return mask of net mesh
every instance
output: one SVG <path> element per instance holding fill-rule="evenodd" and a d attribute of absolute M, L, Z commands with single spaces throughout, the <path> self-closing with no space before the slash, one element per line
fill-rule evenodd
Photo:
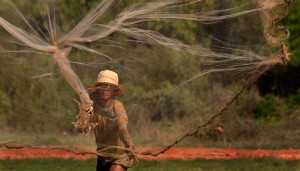
<path fill-rule="evenodd" d="M 224 111 L 242 91 L 273 65 L 282 64 L 288 61 L 288 54 L 284 43 L 290 34 L 286 28 L 277 24 L 288 12 L 289 1 L 279 0 L 195 0 L 125 1 L 103 0 L 99 3 L 85 3 L 87 11 L 82 10 L 81 20 L 76 21 L 66 1 L 51 1 L 47 4 L 37 0 L 35 4 L 15 1 L 15 5 L 6 1 L 0 1 L 1 53 L 0 122 L 2 140 L 35 145 L 70 145 L 74 146 L 93 145 L 95 141 L 92 132 L 87 136 L 79 135 L 74 127 L 84 127 L 93 114 L 86 111 L 94 104 L 87 90 L 101 70 L 109 69 L 119 73 L 120 83 L 126 88 L 125 96 L 118 98 L 124 106 L 129 119 L 128 128 L 134 146 L 161 147 L 159 151 L 138 151 L 142 154 L 158 154 L 178 143 L 187 136 L 194 135 Z M 118 150 L 127 148 L 114 145 L 106 141 L 104 151 L 98 150 L 97 153 L 115 156 Z M 70 3 L 79 9 L 81 4 L 75 0 Z M 73 99 L 80 101 L 80 110 Z M 33 11 L 25 11 L 26 7 L 30 7 Z M 75 118 L 79 111 L 79 119 Z"/>

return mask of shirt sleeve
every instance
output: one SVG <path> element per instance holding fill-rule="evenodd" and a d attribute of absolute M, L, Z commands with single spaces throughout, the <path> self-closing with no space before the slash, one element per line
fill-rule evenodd
<path fill-rule="evenodd" d="M 132 142 L 129 132 L 127 128 L 128 120 L 127 114 L 125 110 L 123 105 L 118 101 L 116 101 L 115 106 L 115 110 L 117 114 L 118 118 L 118 129 L 120 134 L 120 138 L 123 143 L 125 146 L 126 147 L 132 146 L 133 145 Z"/>

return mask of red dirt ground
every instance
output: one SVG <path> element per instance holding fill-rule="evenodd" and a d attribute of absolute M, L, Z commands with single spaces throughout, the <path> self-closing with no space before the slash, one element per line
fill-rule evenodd
<path fill-rule="evenodd" d="M 286 160 L 300 160 L 300 150 L 289 149 L 287 150 L 265 150 L 259 149 L 255 150 L 243 149 L 232 149 L 210 148 L 193 148 L 175 147 L 177 148 L 172 148 L 164 153 L 156 157 L 139 155 L 139 159 L 154 160 L 167 160 L 174 159 L 189 160 L 201 158 L 204 159 L 223 159 L 248 158 L 253 158 L 272 157 L 277 159 Z M 11 149 L 0 149 L 0 160 L 9 159 L 17 159 L 40 158 L 59 158 L 66 159 L 70 158 L 80 160 L 95 158 L 97 156 L 94 154 L 77 154 L 63 150 L 53 149 L 35 149 L 29 148 Z M 83 151 L 87 152 L 88 151 L 93 152 L 94 148 L 80 148 L 72 149 L 72 151 L 76 151 L 78 152 Z M 145 151 L 149 149 L 145 148 L 137 148 L 138 151 Z"/>

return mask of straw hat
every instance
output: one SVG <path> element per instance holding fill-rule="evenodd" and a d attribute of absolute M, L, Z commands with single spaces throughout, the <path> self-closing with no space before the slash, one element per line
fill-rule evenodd
<path fill-rule="evenodd" d="M 100 83 L 115 85 L 116 86 L 115 91 L 115 95 L 118 96 L 123 96 L 124 94 L 124 87 L 120 84 L 119 83 L 118 74 L 116 72 L 109 70 L 102 70 L 98 75 L 97 80 L 92 82 L 88 88 L 88 93 L 91 94 L 96 92 L 96 85 Z"/>
<path fill-rule="evenodd" d="M 118 74 L 116 72 L 109 70 L 104 70 L 102 71 L 98 74 L 98 76 L 96 82 L 99 83 L 103 83 L 115 85 L 118 85 Z"/>

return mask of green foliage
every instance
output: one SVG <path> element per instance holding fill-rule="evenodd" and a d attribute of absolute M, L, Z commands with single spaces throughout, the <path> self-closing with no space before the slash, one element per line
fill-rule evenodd
<path fill-rule="evenodd" d="M 160 99 L 159 104 L 158 102 L 157 108 L 155 112 L 156 114 L 153 119 L 155 120 L 160 119 L 163 117 L 165 118 L 165 117 L 172 120 L 179 117 L 180 118 L 189 116 L 192 113 L 197 109 L 197 102 L 196 98 L 192 95 L 190 91 L 181 89 L 180 91 L 173 92 L 166 95 L 165 95 L 163 99 Z"/>
<path fill-rule="evenodd" d="M 271 94 L 269 94 L 264 96 L 258 101 L 253 110 L 255 119 L 273 119 L 277 118 L 281 115 L 284 110 L 284 104 L 275 96 Z"/>
<path fill-rule="evenodd" d="M 63 24 L 61 23 L 60 27 L 64 27 L 62 29 L 66 31 L 68 31 L 72 29 L 84 16 L 92 9 L 96 7 L 96 5 L 100 2 L 97 0 L 58 0 L 60 1 L 56 1 L 55 7 L 58 8 L 58 13 L 59 11 L 60 20 L 63 21 Z"/>
<path fill-rule="evenodd" d="M 196 22 L 178 19 L 171 20 L 159 19 L 154 19 L 149 21 L 142 24 L 141 25 L 142 28 L 147 30 L 148 29 L 157 31 L 166 36 L 180 40 L 186 43 L 194 43 L 198 40 L 196 40 L 197 34 L 204 31 L 199 28 L 197 23 Z M 200 7 L 196 6 L 191 6 L 187 7 L 185 6 L 181 6 L 177 8 L 176 7 L 176 12 L 183 13 L 191 13 L 195 12 L 196 9 Z M 129 0 L 125 1 L 122 1 L 120 7 L 125 7 L 135 3 L 141 2 L 142 1 L 134 0 Z M 169 9 L 168 12 L 172 12 L 172 9 Z M 149 1 L 150 2 L 152 1 L 150 0 L 146 0 L 145 2 Z M 167 11 L 162 11 L 165 12 Z"/>
<path fill-rule="evenodd" d="M 291 64 L 298 66 L 300 65 L 300 41 L 299 37 L 300 33 L 300 27 L 299 23 L 300 17 L 300 1 L 294 0 L 293 2 L 292 0 L 292 4 L 290 7 L 290 12 L 288 16 L 282 21 L 283 24 L 287 26 L 291 34 L 287 42 L 288 48 L 289 46 L 289 51 L 291 54 Z"/>
<path fill-rule="evenodd" d="M 0 73 L 1 74 L 0 81 L 0 96 L 1 100 L 0 104 L 1 108 L 0 113 L 2 119 L 3 117 L 8 128 L 15 131 L 17 130 L 22 131 L 37 132 L 54 131 L 60 129 L 67 129 L 74 117 L 76 108 L 73 105 L 72 99 L 75 95 L 70 88 L 70 86 L 63 80 L 49 80 L 45 79 L 41 80 L 33 77 L 39 75 L 48 71 L 48 59 L 41 56 L 30 56 L 31 60 L 27 60 L 29 56 L 25 55 L 21 57 L 10 56 L 10 58 L 2 59 L 0 65 L 1 66 Z M 66 114 L 64 115 L 61 114 L 62 109 Z M 64 97 L 61 92 L 62 92 L 67 93 Z M 71 117 L 68 113 L 72 113 Z"/>
<path fill-rule="evenodd" d="M 254 118 L 257 119 L 268 119 L 266 120 L 273 119 L 281 119 L 289 115 L 299 108 L 300 100 L 300 88 L 295 95 L 291 95 L 287 98 L 285 99 L 281 99 L 278 97 L 272 94 L 268 94 L 264 96 L 259 100 L 256 103 L 253 107 Z"/>
<path fill-rule="evenodd" d="M 290 96 L 287 100 L 287 102 L 290 108 L 294 108 L 299 106 L 300 104 L 300 89 L 298 89 L 296 93 L 296 94 Z"/>
<path fill-rule="evenodd" d="M 1 121 L 3 118 L 5 123 L 9 118 L 10 120 L 13 115 L 13 111 L 11 102 L 7 94 L 0 90 L 0 113 L 5 114 L 0 117 Z"/>

